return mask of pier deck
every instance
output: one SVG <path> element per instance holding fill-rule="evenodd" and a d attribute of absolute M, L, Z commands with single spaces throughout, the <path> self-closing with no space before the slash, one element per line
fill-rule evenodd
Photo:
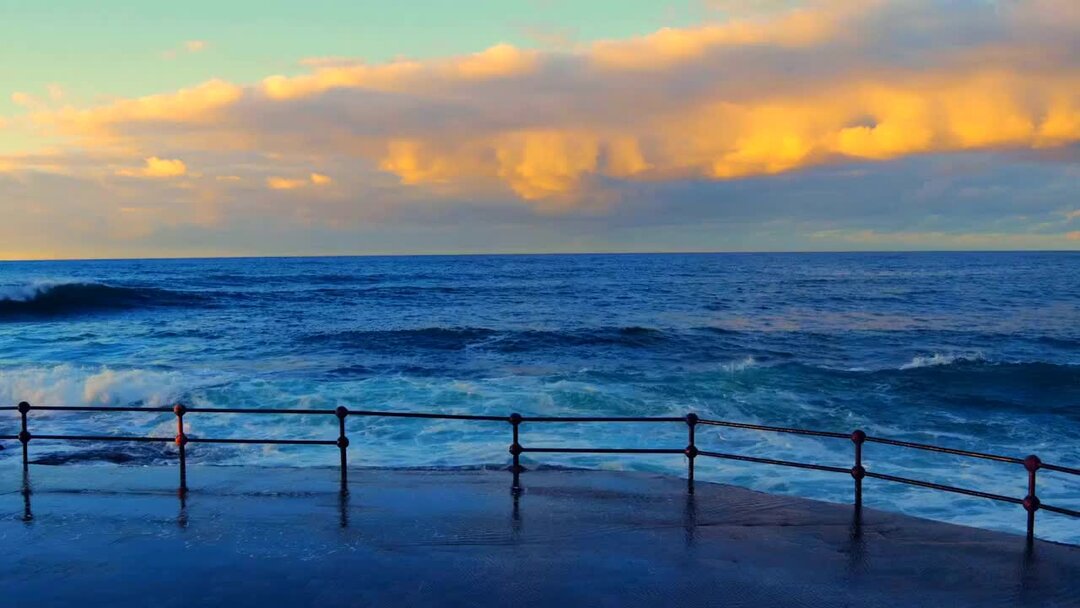
<path fill-rule="evenodd" d="M 641 474 L 597 471 L 539 470 L 523 474 L 524 493 L 514 499 L 506 472 L 481 470 L 433 471 L 352 469 L 348 495 L 341 495 L 334 470 L 189 466 L 190 491 L 183 502 L 177 497 L 175 467 L 31 465 L 29 500 L 21 491 L 22 471 L 12 459 L 0 466 L 0 587 L 13 605 L 207 606 L 631 606 L 1076 606 L 1080 599 L 1080 548 L 1009 535 L 864 509 L 860 526 L 853 525 L 853 507 L 767 494 L 699 481 L 695 495 L 686 494 L 686 480 Z"/>

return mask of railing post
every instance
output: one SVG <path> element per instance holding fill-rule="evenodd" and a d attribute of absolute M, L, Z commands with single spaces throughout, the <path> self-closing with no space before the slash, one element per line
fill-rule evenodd
<path fill-rule="evenodd" d="M 522 416 L 517 413 L 513 413 L 509 416 L 508 420 L 512 427 L 512 442 L 509 448 L 509 451 L 513 458 L 511 470 L 513 475 L 513 483 L 512 488 L 515 492 L 520 489 L 520 474 L 521 470 L 520 459 L 520 455 L 523 450 L 519 442 L 519 427 L 522 421 Z"/>
<path fill-rule="evenodd" d="M 338 406 L 335 410 L 335 415 L 337 416 L 339 425 L 339 436 L 337 440 L 337 444 L 340 452 L 340 467 L 341 485 L 343 491 L 347 490 L 347 449 L 349 445 L 349 441 L 346 436 L 345 425 L 345 419 L 349 412 L 347 408 L 343 406 Z"/>
<path fill-rule="evenodd" d="M 177 418 L 177 433 L 175 437 L 175 442 L 179 450 L 180 480 L 179 487 L 179 491 L 182 495 L 187 492 L 186 473 L 186 447 L 188 439 L 184 431 L 183 422 L 183 417 L 186 412 L 185 406 L 181 404 L 175 404 L 173 411 Z"/>
<path fill-rule="evenodd" d="M 31 439 L 31 435 L 28 431 L 28 424 L 27 415 L 31 408 L 28 402 L 23 401 L 18 404 L 18 409 L 21 419 L 21 429 L 18 435 L 18 438 L 22 446 L 22 464 L 24 473 L 28 471 L 28 444 Z"/>
<path fill-rule="evenodd" d="M 699 418 L 695 413 L 688 413 L 685 418 L 688 428 L 688 444 L 684 451 L 685 454 L 688 459 L 688 492 L 692 494 L 694 490 L 695 459 L 698 454 L 698 449 L 696 448 L 695 431 Z"/>
<path fill-rule="evenodd" d="M 865 469 L 862 464 L 862 448 L 867 436 L 865 432 L 859 428 L 851 433 L 851 439 L 854 444 L 855 454 L 854 458 L 855 462 L 851 470 L 851 475 L 854 480 L 854 499 L 855 509 L 857 514 L 861 513 L 862 503 L 862 481 L 865 476 Z"/>
<path fill-rule="evenodd" d="M 1036 493 L 1036 474 L 1042 463 L 1040 459 L 1035 455 L 1029 455 L 1024 460 L 1024 466 L 1028 473 L 1028 492 L 1023 501 L 1023 506 L 1027 512 L 1027 537 L 1030 542 L 1034 539 L 1035 514 L 1040 507 L 1040 501 Z"/>

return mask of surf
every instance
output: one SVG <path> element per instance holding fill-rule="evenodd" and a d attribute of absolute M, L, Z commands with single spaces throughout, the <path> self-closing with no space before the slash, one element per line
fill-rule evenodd
<path fill-rule="evenodd" d="M 134 287 L 125 287 L 93 282 L 72 282 L 68 283 L 40 283 L 27 286 L 10 287 L 0 290 L 0 319 L 18 317 L 43 317 L 67 315 L 97 311 L 124 310 L 163 306 L 173 306 L 197 303 L 203 299 L 197 295 L 158 288 Z"/>

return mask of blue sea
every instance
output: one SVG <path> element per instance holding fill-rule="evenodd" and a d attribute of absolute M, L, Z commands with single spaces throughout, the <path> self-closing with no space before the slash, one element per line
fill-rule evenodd
<path fill-rule="evenodd" d="M 0 402 L 48 405 L 158 406 L 174 404 L 255 408 L 353 408 L 507 415 L 681 416 L 689 412 L 726 420 L 847 432 L 862 427 L 868 434 L 1021 457 L 1033 452 L 1049 463 L 1080 465 L 1080 253 L 870 253 L 866 254 L 694 254 L 297 258 L 35 262 L 0 263 Z M 458 466 L 508 463 L 509 424 L 351 418 L 350 462 L 356 466 Z M 878 445 L 866 446 L 866 466 L 877 471 L 1023 497 L 1026 478 L 1022 467 Z M 1016 506 L 867 479 L 866 505 L 946 521 L 1012 531 L 1023 530 L 1025 513 Z M 748 463 L 699 459 L 699 479 L 839 502 L 851 501 L 851 477 Z M 685 424 L 536 424 L 523 426 L 522 442 L 530 446 L 684 447 Z M 708 427 L 699 431 L 700 448 L 851 467 L 853 449 L 849 441 Z M 188 434 L 219 437 L 336 438 L 333 417 L 190 415 Z M 34 432 L 173 435 L 176 419 L 166 414 L 105 415 L 37 412 L 30 421 Z M 175 461 L 174 445 L 77 444 L 32 441 L 32 457 L 41 462 L 150 464 Z M 336 449 L 322 447 L 230 446 L 191 445 L 189 459 L 204 463 L 321 466 L 337 463 Z M 524 462 L 686 474 L 683 456 L 541 455 Z M 1080 509 L 1080 480 L 1043 471 L 1038 490 L 1044 502 Z M 1080 522 L 1041 512 L 1037 531 L 1042 537 L 1079 543 Z M 0 452 L 0 466 L 18 461 L 17 443 L 8 441 Z M 15 431 L 16 414 L 0 426 Z"/>

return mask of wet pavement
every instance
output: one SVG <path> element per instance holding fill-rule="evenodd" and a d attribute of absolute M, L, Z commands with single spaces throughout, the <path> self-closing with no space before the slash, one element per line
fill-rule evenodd
<path fill-rule="evenodd" d="M 524 492 L 514 495 L 506 471 L 352 470 L 348 494 L 340 493 L 336 470 L 189 466 L 190 493 L 179 500 L 175 467 L 31 466 L 29 494 L 22 492 L 23 476 L 16 462 L 0 467 L 0 584 L 5 605 L 24 607 L 81 605 L 138 606 L 586 606 L 1080 606 L 1080 548 L 1039 541 L 1029 546 L 1022 537 L 865 510 L 858 523 L 850 506 L 776 496 L 699 481 L 695 495 L 687 494 L 685 480 L 643 474 L 597 471 L 541 470 L 522 474 Z"/>

